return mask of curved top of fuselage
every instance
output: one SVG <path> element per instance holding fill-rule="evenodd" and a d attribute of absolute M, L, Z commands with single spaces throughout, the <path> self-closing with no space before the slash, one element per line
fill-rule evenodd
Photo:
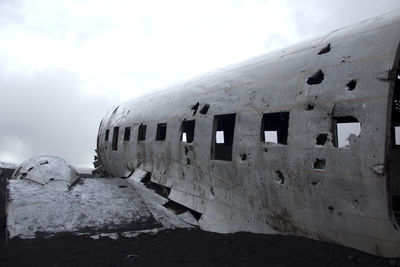
<path fill-rule="evenodd" d="M 265 81 L 265 86 L 271 91 L 271 95 L 279 94 L 283 87 L 295 87 L 290 82 L 294 75 L 303 75 L 305 80 L 316 71 L 324 68 L 329 69 L 341 64 L 350 64 L 367 59 L 369 54 L 372 60 L 378 57 L 387 57 L 387 69 L 393 68 L 394 59 L 398 46 L 400 31 L 400 10 L 396 10 L 386 14 L 340 29 L 331 32 L 321 37 L 305 41 L 287 48 L 278 50 L 196 76 L 191 79 L 174 84 L 168 87 L 152 91 L 132 99 L 109 111 L 105 118 L 125 116 L 137 116 L 138 121 L 166 120 L 177 115 L 182 112 L 175 113 L 173 107 L 177 105 L 190 106 L 202 101 L 204 98 L 209 99 L 213 91 L 224 91 L 236 94 L 232 91 L 251 90 L 254 83 Z M 306 100 L 299 102 L 294 94 L 292 98 L 286 97 L 280 105 L 289 106 L 303 104 Z M 220 112 L 233 112 L 232 103 L 218 103 L 225 106 Z M 330 43 L 331 51 L 322 56 L 317 54 Z M 382 42 L 378 43 L 375 39 L 367 37 L 378 33 L 382 34 Z M 324 83 L 324 93 L 334 88 Z M 141 110 L 139 115 L 135 110 Z M 148 102 L 154 103 L 149 107 Z M 168 110 L 168 112 L 159 112 L 163 110 Z"/>

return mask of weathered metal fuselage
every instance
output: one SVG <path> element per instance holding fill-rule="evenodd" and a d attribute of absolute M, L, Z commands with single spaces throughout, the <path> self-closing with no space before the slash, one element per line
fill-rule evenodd
<path fill-rule="evenodd" d="M 377 255 L 389 257 L 400 257 L 400 218 L 395 216 L 399 211 L 400 179 L 400 153 L 395 138 L 396 127 L 400 125 L 398 117 L 400 103 L 398 74 L 400 29 L 400 11 L 394 11 L 295 46 L 205 74 L 183 83 L 129 101 L 109 112 L 101 122 L 98 138 L 98 155 L 107 171 L 115 177 L 126 176 L 137 168 L 151 173 L 151 181 L 171 189 L 168 198 L 202 214 L 198 224 L 204 229 L 219 232 L 244 231 L 300 235 L 345 245 Z M 347 147 L 340 144 L 341 126 L 349 122 L 360 130 L 349 135 Z"/>

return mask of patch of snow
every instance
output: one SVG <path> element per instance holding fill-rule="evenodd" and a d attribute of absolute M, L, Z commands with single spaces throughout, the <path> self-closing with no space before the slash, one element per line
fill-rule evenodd
<path fill-rule="evenodd" d="M 155 234 L 160 231 L 166 228 L 154 228 L 152 229 L 147 230 L 131 231 L 127 231 L 120 233 L 115 232 L 113 233 L 101 233 L 89 236 L 92 239 L 97 240 L 101 238 L 106 237 L 115 240 L 122 237 L 127 238 L 136 238 L 138 235 L 143 234 Z"/>
<path fill-rule="evenodd" d="M 107 237 L 114 240 L 118 239 L 119 235 L 118 237 L 118 233 L 102 233 L 101 232 L 100 237 Z"/>
<path fill-rule="evenodd" d="M 95 239 L 93 240 L 97 240 L 100 239 L 100 235 L 98 234 L 90 236 L 90 238 Z"/>
<path fill-rule="evenodd" d="M 140 234 L 155 234 L 160 231 L 166 228 L 155 228 L 153 229 L 146 230 L 134 231 L 129 231 L 121 233 L 121 237 L 132 238 L 136 237 Z"/>
<path fill-rule="evenodd" d="M 93 169 L 94 171 L 94 168 L 86 167 L 75 167 L 75 169 L 76 169 L 78 173 L 83 174 L 90 174 L 91 176 Z"/>

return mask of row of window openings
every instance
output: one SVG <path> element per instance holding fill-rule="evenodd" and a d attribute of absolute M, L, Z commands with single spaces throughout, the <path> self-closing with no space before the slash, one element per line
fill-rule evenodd
<path fill-rule="evenodd" d="M 228 160 L 232 160 L 232 148 L 236 114 L 226 114 L 224 115 L 217 115 L 214 117 L 212 146 L 211 151 L 211 155 L 212 159 Z M 263 114 L 260 137 L 261 141 L 266 143 L 287 144 L 289 120 L 289 112 L 281 112 L 277 113 Z M 334 137 L 332 141 L 335 147 L 344 147 L 349 145 L 348 137 L 352 134 L 357 135 L 361 132 L 361 124 L 356 118 L 349 116 L 343 117 L 333 117 L 333 133 Z M 195 120 L 182 121 L 180 140 L 183 142 L 190 143 L 194 141 Z M 156 140 L 161 141 L 166 139 L 167 123 L 160 123 L 157 125 Z M 118 143 L 119 127 L 114 127 L 113 132 L 112 149 L 117 150 Z M 140 124 L 138 130 L 138 141 L 144 141 L 146 137 L 146 125 Z M 317 138 L 317 144 L 322 145 L 327 141 L 328 134 L 320 134 Z M 124 136 L 124 141 L 130 141 L 131 127 L 125 127 Z M 396 145 L 399 145 L 400 127 L 395 127 Z M 105 135 L 105 141 L 109 140 L 109 130 L 107 129 Z"/>

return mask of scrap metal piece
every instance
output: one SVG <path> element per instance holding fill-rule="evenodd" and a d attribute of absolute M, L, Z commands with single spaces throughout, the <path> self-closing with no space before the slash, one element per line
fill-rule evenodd
<path fill-rule="evenodd" d="M 27 160 L 18 165 L 11 178 L 12 179 L 22 179 L 29 180 L 35 182 L 44 186 L 48 185 L 53 187 L 56 189 L 67 189 L 73 185 L 79 178 L 79 175 L 75 169 L 63 159 L 57 156 L 49 155 L 40 155 Z"/>
<path fill-rule="evenodd" d="M 176 216 L 179 216 L 177 217 L 184 221 L 192 225 L 198 226 L 199 224 L 197 219 L 196 221 L 196 219 L 190 211 L 185 211 L 187 212 L 182 213 Z"/>

